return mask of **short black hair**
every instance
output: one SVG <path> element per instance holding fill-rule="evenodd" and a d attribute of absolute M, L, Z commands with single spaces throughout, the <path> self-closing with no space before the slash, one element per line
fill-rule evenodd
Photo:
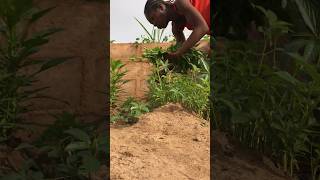
<path fill-rule="evenodd" d="M 146 5 L 145 3 L 144 14 L 146 15 L 148 14 L 153 10 L 158 7 L 162 4 L 167 4 L 162 0 L 147 0 Z"/>

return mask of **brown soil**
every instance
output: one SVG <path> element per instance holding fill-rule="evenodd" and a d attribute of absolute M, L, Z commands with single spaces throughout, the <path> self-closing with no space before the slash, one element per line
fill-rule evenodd
<path fill-rule="evenodd" d="M 138 179 L 149 180 L 153 179 L 162 180 L 181 180 L 185 179 L 192 180 L 206 180 L 210 179 L 210 127 L 208 122 L 202 119 L 197 117 L 183 109 L 180 105 L 172 104 L 168 104 L 140 117 L 139 121 L 135 124 L 131 126 L 115 126 L 111 127 L 111 180 L 126 179 L 131 180 Z M 265 158 L 260 158 L 237 148 L 229 142 L 227 137 L 223 133 L 217 132 L 213 132 L 213 138 L 214 155 L 212 156 L 213 166 L 211 174 L 214 179 L 223 180 L 282 180 L 287 179 L 282 173 L 277 171 L 270 161 Z"/>

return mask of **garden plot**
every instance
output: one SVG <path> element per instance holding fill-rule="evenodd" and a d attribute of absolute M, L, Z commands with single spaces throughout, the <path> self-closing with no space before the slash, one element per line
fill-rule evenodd
<path fill-rule="evenodd" d="M 111 160 L 111 179 L 115 180 L 120 179 L 167 179 L 190 179 L 203 180 L 210 179 L 210 126 L 208 121 L 198 117 L 186 110 L 180 104 L 168 104 L 154 110 L 153 112 L 142 115 L 137 123 L 129 127 L 123 126 L 111 126 L 111 152 L 110 156 Z M 219 132 L 213 132 L 215 138 L 213 142 L 214 151 L 212 168 L 215 179 L 223 180 L 227 179 L 248 180 L 285 180 L 286 178 L 279 172 L 266 160 L 256 155 L 238 149 L 242 148 L 236 147 L 236 143 L 230 143 L 224 134 Z"/>
<path fill-rule="evenodd" d="M 111 136 L 110 141 L 111 179 L 209 179 L 211 173 L 217 179 L 238 179 L 242 180 L 259 179 L 277 180 L 286 179 L 286 175 L 277 169 L 272 161 L 258 153 L 253 155 L 254 150 L 242 149 L 237 140 L 230 144 L 224 133 L 214 132 L 213 147 L 213 172 L 210 172 L 210 132 L 209 109 L 213 107 L 208 98 L 210 91 L 208 60 L 204 54 L 194 49 L 179 60 L 168 62 L 163 58 L 163 54 L 168 51 L 173 51 L 178 47 L 170 46 L 165 50 L 160 47 L 146 49 L 142 56 L 148 60 L 140 63 L 150 62 L 150 72 L 143 78 L 147 83 L 147 90 L 144 94 L 143 102 L 137 96 L 123 98 L 124 90 L 129 91 L 123 85 L 133 80 L 126 78 L 132 69 L 127 68 L 126 61 L 112 60 L 110 69 L 111 73 Z"/>

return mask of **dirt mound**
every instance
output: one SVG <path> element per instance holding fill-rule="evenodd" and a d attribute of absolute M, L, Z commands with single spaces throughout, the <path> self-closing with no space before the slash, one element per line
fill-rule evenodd
<path fill-rule="evenodd" d="M 213 142 L 213 155 L 211 156 L 212 164 L 212 170 L 213 179 L 222 180 L 288 180 L 292 179 L 286 176 L 284 172 L 275 167 L 274 163 L 268 158 L 263 156 L 258 153 L 248 149 L 241 147 L 240 143 L 235 140 L 230 140 L 225 133 L 215 131 L 212 132 Z"/>
<path fill-rule="evenodd" d="M 139 122 L 131 126 L 123 127 L 111 127 L 111 180 L 124 179 L 132 180 L 136 179 L 179 180 L 187 179 L 202 180 L 210 180 L 210 126 L 208 122 L 202 119 L 197 117 L 183 109 L 180 105 L 172 104 L 168 104 L 140 117 Z M 263 161 L 253 161 L 252 158 L 243 158 L 237 157 L 245 154 L 235 153 L 233 145 L 230 145 L 226 136 L 218 132 L 214 132 L 215 137 L 213 146 L 216 147 L 214 155 L 211 157 L 214 165 L 212 174 L 216 179 L 223 180 L 283 180 L 280 174 L 274 171 L 271 167 L 264 164 Z"/>

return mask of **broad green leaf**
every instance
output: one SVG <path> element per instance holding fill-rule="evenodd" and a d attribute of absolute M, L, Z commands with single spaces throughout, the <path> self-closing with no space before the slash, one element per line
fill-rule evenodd
<path fill-rule="evenodd" d="M 17 147 L 16 146 L 15 150 L 19 150 L 26 149 L 34 148 L 36 147 L 28 143 L 22 143 Z"/>
<path fill-rule="evenodd" d="M 300 13 L 304 20 L 304 21 L 309 29 L 310 29 L 313 34 L 317 36 L 319 32 L 317 32 L 317 26 L 316 28 L 317 22 L 317 21 L 319 17 L 316 17 L 316 10 L 315 12 L 312 5 L 312 1 L 304 0 L 295 0 L 296 3 L 298 7 Z"/>
<path fill-rule="evenodd" d="M 281 4 L 282 8 L 286 8 L 287 6 L 287 0 L 281 0 Z"/>
<path fill-rule="evenodd" d="M 89 149 L 89 145 L 88 142 L 84 142 L 83 141 L 79 142 L 73 142 L 67 145 L 65 148 L 66 151 L 72 151 L 83 150 L 87 150 Z"/>
<path fill-rule="evenodd" d="M 312 54 L 315 48 L 315 42 L 311 41 L 310 43 L 306 45 L 306 47 L 304 51 L 304 55 L 303 55 L 306 60 L 310 60 L 312 56 Z"/>

